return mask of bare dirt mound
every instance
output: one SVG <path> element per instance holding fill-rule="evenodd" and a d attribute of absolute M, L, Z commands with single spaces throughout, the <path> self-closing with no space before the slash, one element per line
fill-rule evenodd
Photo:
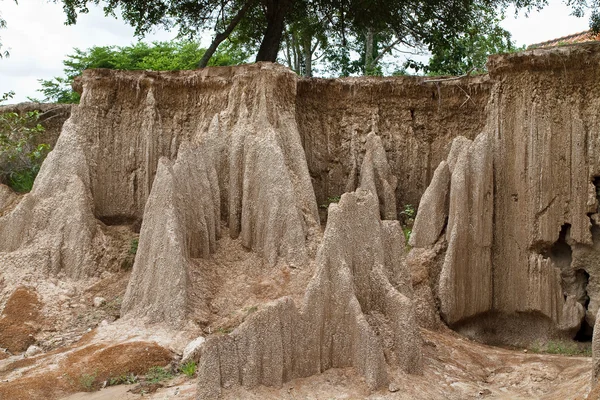
<path fill-rule="evenodd" d="M 0 375 L 4 381 L 0 385 L 0 398 L 13 399 L 57 399 L 62 398 L 71 393 L 82 391 L 93 391 L 99 389 L 103 383 L 113 378 L 117 379 L 123 376 L 145 374 L 150 368 L 158 366 L 163 367 L 168 365 L 173 359 L 172 352 L 152 342 L 143 342 L 135 341 L 117 344 L 92 344 L 81 342 L 76 346 L 37 357 L 33 359 L 26 359 L 8 364 L 2 367 Z"/>
<path fill-rule="evenodd" d="M 544 399 L 549 400 L 584 399 L 589 389 L 590 358 L 530 354 L 482 345 L 449 332 L 438 332 L 422 330 L 421 334 L 424 340 L 423 353 L 424 364 L 422 375 L 396 375 L 392 386 L 372 393 L 363 378 L 352 369 L 332 369 L 314 377 L 296 379 L 286 383 L 280 388 L 259 387 L 249 390 L 240 387 L 223 392 L 223 399 L 298 399 L 309 398 L 326 399 L 330 398 L 345 399 L 421 399 L 428 400 L 449 399 L 453 400 L 472 399 Z"/>
<path fill-rule="evenodd" d="M 374 392 L 370 390 L 364 377 L 353 368 L 339 368 L 329 369 L 320 374 L 304 378 L 296 378 L 284 383 L 279 387 L 259 386 L 249 389 L 242 386 L 235 386 L 222 391 L 221 398 L 226 399 L 270 400 L 283 399 L 392 399 L 400 400 L 421 399 L 428 400 L 449 399 L 453 400 L 474 399 L 521 399 L 572 400 L 585 398 L 589 388 L 590 358 L 527 353 L 482 345 L 448 331 L 438 332 L 422 329 L 420 333 L 423 339 L 423 375 L 394 375 L 392 384 Z M 158 400 L 174 398 L 188 400 L 197 399 L 194 381 L 176 379 L 167 383 L 155 393 L 142 396 L 130 393 L 134 385 L 124 385 L 107 388 L 95 393 L 79 393 L 66 399 L 73 400 L 151 399 Z M 587 398 L 597 399 L 592 391 Z"/>
<path fill-rule="evenodd" d="M 13 354 L 20 353 L 26 351 L 29 346 L 35 343 L 35 335 L 41 328 L 43 317 L 41 314 L 41 304 L 35 291 L 24 287 L 20 287 L 10 296 L 0 316 L 0 347 L 4 348 Z"/>

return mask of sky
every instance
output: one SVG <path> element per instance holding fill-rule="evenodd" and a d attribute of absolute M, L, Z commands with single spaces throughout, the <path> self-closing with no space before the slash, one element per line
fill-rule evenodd
<path fill-rule="evenodd" d="M 64 26 L 66 18 L 61 5 L 45 0 L 20 0 L 18 4 L 11 0 L 0 0 L 0 14 L 7 23 L 7 28 L 0 30 L 0 36 L 3 48 L 10 50 L 10 58 L 0 60 L 0 95 L 12 90 L 16 93 L 11 102 L 27 101 L 27 97 L 38 98 L 44 97 L 36 90 L 40 88 L 38 80 L 61 76 L 63 68 L 62 62 L 75 47 L 85 49 L 94 46 L 116 45 L 123 46 L 132 44 L 138 40 L 134 35 L 133 29 L 121 20 L 103 16 L 102 8 L 91 5 L 89 14 L 80 15 L 75 26 Z M 508 10 L 502 26 L 510 32 L 518 45 L 529 45 L 583 31 L 588 29 L 588 17 L 580 18 L 570 16 L 570 9 L 559 0 L 549 0 L 549 4 L 541 11 L 533 11 L 526 17 L 522 11 L 515 17 L 514 10 Z M 170 40 L 176 37 L 176 31 L 168 32 L 158 29 L 143 40 L 148 42 Z M 205 35 L 201 41 L 206 46 L 210 41 L 210 35 Z"/>

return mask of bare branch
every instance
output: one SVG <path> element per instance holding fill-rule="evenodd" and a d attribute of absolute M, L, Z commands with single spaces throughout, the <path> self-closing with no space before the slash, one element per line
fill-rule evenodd
<path fill-rule="evenodd" d="M 204 54 L 198 65 L 199 68 L 203 68 L 206 67 L 210 59 L 214 53 L 217 49 L 221 42 L 228 38 L 235 28 L 251 7 L 255 4 L 256 0 L 247 0 L 242 8 L 238 12 L 230 22 L 226 29 L 222 32 L 217 34 L 215 38 L 209 47 Z"/>
<path fill-rule="evenodd" d="M 471 68 L 467 73 L 459 76 L 447 78 L 434 79 L 428 80 L 424 80 L 423 83 L 435 83 L 449 81 L 459 80 L 471 76 L 469 75 L 473 72 L 474 68 Z"/>
<path fill-rule="evenodd" d="M 396 45 L 400 42 L 400 39 L 397 39 L 397 40 L 393 42 L 388 46 L 383 49 L 374 60 L 373 59 L 372 65 L 376 65 L 383 56 L 388 52 Z"/>

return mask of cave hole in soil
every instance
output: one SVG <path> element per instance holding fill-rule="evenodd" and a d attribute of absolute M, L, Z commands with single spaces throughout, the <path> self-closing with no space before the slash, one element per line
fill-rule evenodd
<path fill-rule="evenodd" d="M 579 330 L 573 339 L 580 342 L 591 342 L 593 334 L 593 327 L 588 323 L 586 318 L 584 317 Z M 585 296 L 584 307 L 587 312 L 590 301 L 589 295 L 587 293 L 587 287 L 589 280 L 589 275 L 584 269 L 580 269 L 576 271 L 577 281 L 582 282 L 585 292 Z"/>
<path fill-rule="evenodd" d="M 566 238 L 570 230 L 571 225 L 567 223 L 562 225 L 558 240 L 549 248 L 541 252 L 543 256 L 551 259 L 555 265 L 563 271 L 571 266 L 572 259 L 572 250 L 569 244 L 567 243 Z"/>
<path fill-rule="evenodd" d="M 563 290 L 565 301 L 569 293 L 567 281 L 571 282 L 571 291 L 574 283 L 577 286 L 576 293 L 578 297 L 577 299 L 582 305 L 586 311 L 590 301 L 587 291 L 587 287 L 589 282 L 589 273 L 583 269 L 572 270 L 573 251 L 571 247 L 567 242 L 571 225 L 567 223 L 562 225 L 558 240 L 548 248 L 541 251 L 542 255 L 551 259 L 553 263 L 556 267 L 560 268 L 563 279 Z M 581 327 L 573 339 L 582 342 L 588 342 L 592 340 L 593 327 L 591 327 L 584 317 L 581 323 Z"/>
<path fill-rule="evenodd" d="M 134 233 L 139 233 L 141 226 L 141 219 L 134 217 L 126 215 L 115 215 L 111 216 L 105 216 L 97 217 L 102 223 L 108 226 L 129 226 Z"/>
<path fill-rule="evenodd" d="M 597 213 L 600 209 L 600 176 L 597 176 L 593 178 L 593 183 L 595 187 L 596 191 L 596 197 L 598 204 Z"/>
<path fill-rule="evenodd" d="M 585 317 L 582 322 L 581 327 L 574 339 L 581 342 L 592 342 L 593 328 Z M 587 292 L 587 287 L 590 276 L 588 272 L 583 269 L 576 270 L 576 277 L 578 282 L 583 282 L 583 288 L 585 291 L 585 302 L 583 303 L 586 313 L 590 302 L 590 298 Z M 600 226 L 597 225 L 591 217 L 592 228 L 591 229 L 592 235 L 593 247 L 596 249 L 600 240 Z M 593 182 L 596 188 L 596 193 L 598 197 L 600 194 L 600 177 L 596 177 Z M 600 197 L 597 202 L 600 204 Z"/>

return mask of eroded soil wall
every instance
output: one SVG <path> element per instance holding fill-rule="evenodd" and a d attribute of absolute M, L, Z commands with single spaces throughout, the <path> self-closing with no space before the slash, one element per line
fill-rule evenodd
<path fill-rule="evenodd" d="M 432 179 L 435 168 L 447 156 L 451 139 L 460 135 L 473 139 L 485 125 L 485 109 L 488 101 L 491 84 L 487 76 L 459 80 L 435 81 L 435 78 L 411 77 L 319 79 L 302 79 L 298 81 L 298 92 L 296 102 L 296 117 L 316 195 L 319 204 L 327 203 L 328 198 L 336 197 L 347 191 L 348 183 L 352 187 L 364 158 L 366 138 L 371 131 L 381 137 L 393 174 L 399 179 L 396 194 L 399 210 L 406 204 L 417 205 L 423 193 Z"/>
<path fill-rule="evenodd" d="M 530 315 L 529 324 L 538 326 L 537 334 L 524 334 L 530 342 L 548 334 L 590 337 L 590 327 L 594 325 L 600 300 L 597 284 L 600 274 L 599 254 L 597 249 L 598 213 L 597 183 L 600 172 L 600 91 L 599 46 L 595 43 L 491 57 L 488 65 L 493 83 L 486 124 L 481 134 L 473 141 L 463 138 L 454 140 L 447 164 L 452 179 L 440 180 L 423 199 L 415 224 L 413 246 L 433 250 L 434 242 L 447 244 L 439 279 L 432 279 L 433 291 L 438 298 L 442 318 L 453 327 L 467 321 L 474 336 L 485 336 L 489 330 L 507 330 L 506 323 L 498 323 L 486 313 L 502 313 L 504 320 L 521 324 L 526 315 Z M 448 216 L 447 225 L 431 226 L 432 216 Z M 504 344 L 515 344 L 507 333 Z"/>
<path fill-rule="evenodd" d="M 432 179 L 435 168 L 447 155 L 452 138 L 460 135 L 473 139 L 485 125 L 485 108 L 488 101 L 491 84 L 487 75 L 458 81 L 425 82 L 431 79 L 415 77 L 320 79 L 298 79 L 296 95 L 296 120 L 304 148 L 318 204 L 327 204 L 329 198 L 338 197 L 346 191 L 349 183 L 358 182 L 367 136 L 371 131 L 381 137 L 393 172 L 399 181 L 396 193 L 398 211 L 406 204 L 418 205 L 420 198 Z M 213 106 L 224 103 L 209 84 L 199 84 L 201 90 L 178 87 L 161 87 L 158 93 L 160 106 L 152 115 L 133 115 L 133 110 L 139 108 L 139 103 L 147 100 L 147 86 L 142 79 L 134 85 L 124 84 L 108 85 L 100 73 L 95 81 L 88 82 L 89 89 L 110 88 L 103 98 L 93 100 L 96 104 L 105 103 L 102 118 L 124 112 L 133 116 L 127 119 L 120 117 L 99 137 L 104 143 L 102 153 L 123 151 L 140 140 L 139 134 L 133 133 L 122 138 L 113 137 L 113 132 L 121 129 L 123 122 L 128 125 L 125 129 L 135 132 L 159 121 L 168 123 L 167 133 L 197 124 L 200 130 L 207 129 L 199 120 L 204 116 L 216 113 Z M 172 157 L 176 151 L 172 148 L 182 139 L 178 137 L 152 144 L 145 144 L 145 154 L 124 154 L 129 172 L 126 177 L 128 188 L 119 188 L 123 193 L 133 191 L 136 197 L 147 191 L 152 174 L 145 179 L 138 175 L 147 173 L 139 165 L 146 164 L 154 171 L 158 154 Z M 41 124 L 47 129 L 42 140 L 54 147 L 64 121 L 70 116 L 70 105 L 24 103 L 0 107 L 0 112 L 39 110 L 44 117 Z M 119 205 L 120 201 L 110 208 L 100 205 L 98 214 L 109 223 L 120 223 L 119 219 L 137 219 L 141 211 L 139 204 Z M 108 171 L 122 173 L 120 165 L 110 163 Z M 113 189 L 103 190 L 98 193 L 103 197 Z M 171 99 L 167 106 L 163 103 L 166 97 Z"/>

